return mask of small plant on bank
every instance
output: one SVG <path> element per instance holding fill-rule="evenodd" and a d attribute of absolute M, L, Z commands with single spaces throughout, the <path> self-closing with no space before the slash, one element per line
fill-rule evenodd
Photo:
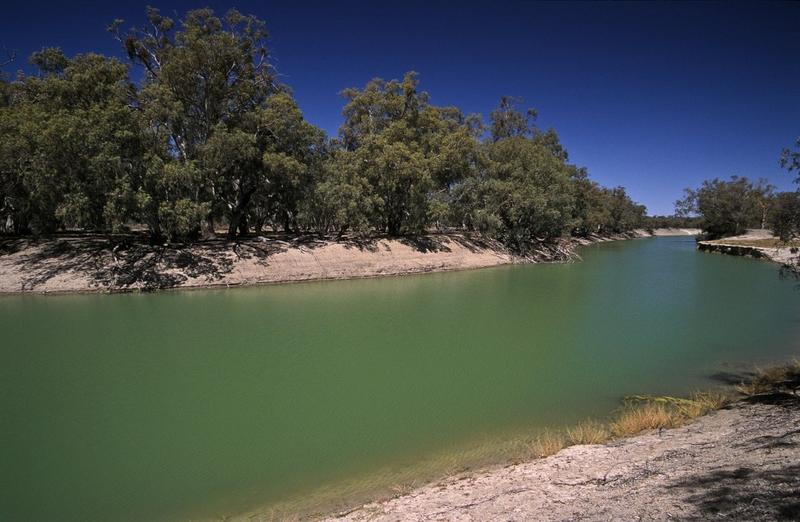
<path fill-rule="evenodd" d="M 567 438 L 570 445 L 587 444 L 599 444 L 607 441 L 610 437 L 610 433 L 607 427 L 601 423 L 591 420 L 580 423 L 575 427 L 567 430 Z"/>
<path fill-rule="evenodd" d="M 562 433 L 546 430 L 534 440 L 531 447 L 534 458 L 543 458 L 557 453 L 568 445 L 566 439 Z"/>
<path fill-rule="evenodd" d="M 766 369 L 758 369 L 755 377 L 748 381 L 744 381 L 736 387 L 737 391 L 746 396 L 750 396 L 783 391 L 789 391 L 796 393 L 800 385 L 800 359 L 787 364 Z"/>
<path fill-rule="evenodd" d="M 653 429 L 670 428 L 680 425 L 679 416 L 676 410 L 660 403 L 645 402 L 641 404 L 631 405 L 626 406 L 618 415 L 616 419 L 611 423 L 611 431 L 614 436 L 619 437 L 623 437 L 633 435 L 643 431 Z"/>

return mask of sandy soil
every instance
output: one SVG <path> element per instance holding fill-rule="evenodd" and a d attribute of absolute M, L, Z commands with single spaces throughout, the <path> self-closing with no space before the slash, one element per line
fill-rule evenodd
<path fill-rule="evenodd" d="M 794 264 L 798 262 L 798 254 L 791 252 L 791 247 L 767 247 L 748 245 L 748 241 L 757 241 L 762 240 L 777 239 L 770 230 L 762 229 L 750 229 L 745 234 L 712 241 L 702 241 L 701 244 L 706 245 L 711 245 L 716 248 L 721 247 L 728 247 L 724 250 L 718 250 L 722 253 L 728 253 L 736 255 L 753 255 L 747 250 L 754 250 L 758 252 L 759 256 L 781 264 Z"/>
<path fill-rule="evenodd" d="M 688 235 L 686 236 L 698 235 L 701 233 L 701 229 L 685 228 L 662 228 L 653 230 L 652 235 L 657 236 L 679 236 Z"/>
<path fill-rule="evenodd" d="M 382 503 L 372 503 L 328 519 L 354 521 L 417 521 L 440 520 L 465 521 L 502 520 L 702 520 L 722 518 L 737 520 L 796 520 L 800 518 L 800 399 L 790 394 L 774 394 L 753 399 L 710 414 L 685 427 L 649 433 L 608 444 L 573 446 L 547 458 L 507 467 L 453 477 Z"/>
<path fill-rule="evenodd" d="M 153 246 L 136 237 L 108 237 L 88 235 L 60 236 L 53 239 L 0 239 L 0 293 L 63 293 L 129 291 L 177 288 L 224 287 L 298 281 L 370 277 L 480 268 L 518 262 L 547 262 L 568 260 L 576 244 L 650 236 L 645 231 L 638 231 L 631 234 L 566 241 L 554 246 L 542 247 L 524 259 L 513 256 L 499 242 L 460 234 L 438 234 L 412 238 L 403 238 L 335 241 L 308 237 L 256 237 L 233 241 L 219 240 L 205 241 L 190 245 Z"/>
<path fill-rule="evenodd" d="M 34 292 L 38 293 L 143 290 L 262 284 L 266 283 L 407 274 L 446 270 L 460 270 L 510 263 L 514 259 L 498 243 L 457 235 L 404 239 L 379 239 L 367 241 L 334 241 L 309 238 L 250 238 L 234 242 L 222 240 L 202 242 L 187 246 L 151 246 L 139 241 L 124 241 L 99 237 L 62 237 L 52 240 L 35 241 L 25 240 L 7 241 L 0 252 L 0 293 Z"/>

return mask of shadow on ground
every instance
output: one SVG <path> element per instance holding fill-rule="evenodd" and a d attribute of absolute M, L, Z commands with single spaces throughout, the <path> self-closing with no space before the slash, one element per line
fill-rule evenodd
<path fill-rule="evenodd" d="M 713 518 L 725 518 L 733 520 L 800 520 L 800 464 L 793 463 L 777 469 L 756 470 L 749 468 L 739 468 L 732 470 L 719 470 L 678 482 L 670 487 L 684 490 L 688 495 L 686 500 L 698 508 L 698 520 Z"/>
<path fill-rule="evenodd" d="M 190 278 L 199 278 L 211 285 L 230 273 L 238 260 L 248 259 L 267 266 L 272 255 L 292 249 L 312 250 L 334 242 L 364 251 L 377 252 L 384 237 L 345 237 L 329 238 L 312 235 L 292 235 L 272 233 L 259 236 L 249 236 L 234 241 L 222 239 L 205 240 L 189 244 L 174 244 L 155 245 L 148 243 L 145 235 L 133 234 L 106 236 L 87 234 L 63 234 L 50 238 L 0 238 L 0 256 L 12 255 L 16 257 L 14 261 L 24 274 L 22 290 L 34 290 L 59 275 L 74 274 L 87 277 L 92 287 L 124 290 L 128 289 L 151 290 L 178 287 Z M 394 239 L 421 252 L 451 252 L 450 245 L 453 241 L 475 253 L 492 245 L 489 241 L 455 234 L 447 235 L 432 234 L 423 236 L 407 236 Z"/>
<path fill-rule="evenodd" d="M 705 474 L 701 474 L 676 482 L 670 486 L 686 495 L 685 500 L 697 508 L 697 520 L 723 518 L 733 520 L 800 520 L 800 463 L 791 461 L 780 467 L 720 469 Z M 787 425 L 784 433 L 774 436 L 763 436 L 741 441 L 737 446 L 747 452 L 770 452 L 779 448 L 800 447 L 800 426 Z M 800 397 L 792 393 L 779 390 L 749 397 L 743 401 L 753 404 L 764 404 L 786 408 L 800 409 Z"/>

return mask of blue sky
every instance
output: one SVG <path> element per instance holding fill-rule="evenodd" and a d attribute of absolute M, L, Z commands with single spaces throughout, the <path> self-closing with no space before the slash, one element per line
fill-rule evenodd
<path fill-rule="evenodd" d="M 704 178 L 733 176 L 766 177 L 783 190 L 795 189 L 790 176 L 777 164 L 781 149 L 800 137 L 800 3 L 776 2 L 673 3 L 463 2 L 227 2 L 150 1 L 168 15 L 192 8 L 209 6 L 222 13 L 232 6 L 266 20 L 270 33 L 274 65 L 294 92 L 307 119 L 334 135 L 341 122 L 341 88 L 362 85 L 372 77 L 399 78 L 407 69 L 420 72 L 422 86 L 437 104 L 459 106 L 463 111 L 487 114 L 502 95 L 520 96 L 540 113 L 539 126 L 556 128 L 574 163 L 588 167 L 591 177 L 608 186 L 622 185 L 653 214 L 671 213 L 684 187 L 698 185 Z M 132 24 L 142 23 L 145 3 L 77 0 L 69 3 L 28 1 L 4 6 L 0 20 L 0 46 L 18 50 L 20 58 L 9 70 L 24 65 L 24 57 L 43 46 L 60 46 L 69 54 L 91 51 L 121 55 L 118 45 L 104 29 L 117 16 Z"/>

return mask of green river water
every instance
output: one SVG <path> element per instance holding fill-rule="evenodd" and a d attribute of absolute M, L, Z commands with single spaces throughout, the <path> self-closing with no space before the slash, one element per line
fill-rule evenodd
<path fill-rule="evenodd" d="M 501 459 L 508 445 L 542 429 L 609 415 L 626 393 L 680 394 L 717 385 L 712 375 L 800 355 L 800 292 L 793 281 L 779 280 L 775 264 L 694 251 L 693 238 L 660 238 L 595 245 L 581 249 L 583 263 L 509 266 L 474 271 L 379 279 L 279 285 L 247 289 L 170 292 L 140 295 L 10 296 L 0 300 L 0 521 L 107 521 L 211 519 L 282 504 L 297 509 L 318 499 L 347 499 L 469 464 Z"/>

